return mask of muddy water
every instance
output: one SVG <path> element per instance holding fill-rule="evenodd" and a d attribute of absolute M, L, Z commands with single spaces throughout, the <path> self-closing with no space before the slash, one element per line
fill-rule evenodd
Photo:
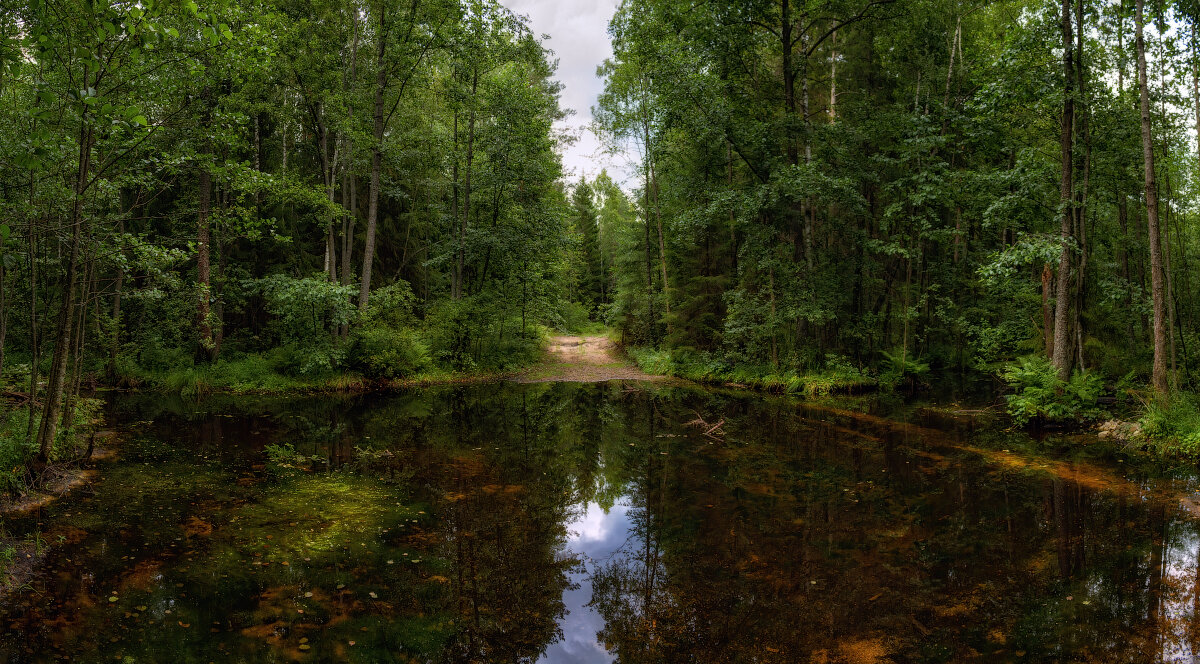
<path fill-rule="evenodd" d="M 1100 448 L 1052 438 L 1040 441 L 962 422 L 886 412 L 869 403 L 820 408 L 750 395 L 614 382 L 491 385 L 355 398 L 211 399 L 193 405 L 148 395 L 113 398 L 109 415 L 124 437 L 119 460 L 104 467 L 98 485 L 3 527 L 44 547 L 42 572 L 0 606 L 0 662 L 710 662 L 1189 661 L 1200 645 L 1200 525 L 1194 515 L 1195 475 L 1134 465 Z"/>

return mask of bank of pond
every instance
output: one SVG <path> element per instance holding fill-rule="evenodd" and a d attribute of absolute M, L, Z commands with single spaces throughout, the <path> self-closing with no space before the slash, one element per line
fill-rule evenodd
<path fill-rule="evenodd" d="M 491 384 L 419 388 L 387 394 L 181 398 L 139 393 L 108 393 L 101 407 L 119 452 L 88 486 L 3 521 L 6 536 L 18 545 L 5 561 L 7 573 L 24 575 L 0 603 L 0 662 L 219 662 L 223 661 L 484 662 L 828 661 L 833 662 L 1065 661 L 1188 661 L 1200 651 L 1200 475 L 1192 469 L 1125 454 L 1119 445 L 1080 434 L 1030 435 L 991 418 L 861 396 L 809 402 L 742 391 L 624 381 L 596 383 Z"/>

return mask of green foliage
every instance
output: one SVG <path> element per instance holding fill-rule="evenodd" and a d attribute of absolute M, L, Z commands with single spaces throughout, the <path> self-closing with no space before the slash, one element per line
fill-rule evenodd
<path fill-rule="evenodd" d="M 589 309 L 582 303 L 570 301 L 564 303 L 561 308 L 561 322 L 558 326 L 561 331 L 570 334 L 600 334 L 606 329 L 603 323 L 591 320 Z"/>
<path fill-rule="evenodd" d="M 846 358 L 839 356 L 830 356 L 821 370 L 808 373 L 793 371 L 779 371 L 768 366 L 745 364 L 731 364 L 716 354 L 680 349 L 672 350 L 634 347 L 628 349 L 628 353 L 642 371 L 650 374 L 674 376 L 703 383 L 722 384 L 755 388 L 770 392 L 801 394 L 813 396 L 866 391 L 876 388 L 877 382 Z"/>
<path fill-rule="evenodd" d="M 1060 423 L 1101 417 L 1105 413 L 1098 403 L 1103 383 L 1095 373 L 1074 372 L 1069 381 L 1059 380 L 1055 367 L 1042 355 L 1031 355 L 1007 366 L 1000 375 L 1014 393 L 1007 395 L 1008 412 L 1018 424 L 1024 425 L 1034 421 Z"/>
<path fill-rule="evenodd" d="M 1153 399 L 1146 404 L 1145 411 L 1140 421 L 1142 437 L 1146 444 L 1159 455 L 1173 457 L 1177 456 L 1192 459 L 1200 458 L 1200 399 L 1193 393 L 1175 392 L 1165 399 Z"/>
<path fill-rule="evenodd" d="M 432 356 L 425 342 L 415 330 L 404 328 L 398 329 L 379 324 L 361 327 L 355 331 L 354 345 L 351 355 L 353 366 L 369 378 L 400 379 L 413 377 L 429 369 L 432 365 Z"/>
<path fill-rule="evenodd" d="M 28 407 L 15 409 L 5 409 L 0 415 L 0 494 L 14 495 L 24 492 L 27 488 L 27 474 L 24 466 L 37 450 L 26 438 L 26 428 L 29 414 Z"/>
<path fill-rule="evenodd" d="M 928 383 L 931 373 L 929 364 L 911 356 L 902 349 L 895 349 L 891 352 L 881 352 L 883 359 L 880 365 L 879 384 L 892 390 L 905 385 L 909 390 Z"/>
<path fill-rule="evenodd" d="M 267 311 L 275 317 L 273 325 L 280 341 L 284 343 L 318 344 L 334 330 L 351 322 L 357 312 L 351 300 L 356 293 L 354 288 L 333 283 L 324 275 L 297 279 L 285 275 L 277 274 L 249 282 L 248 287 L 261 293 L 266 305 Z M 389 302 L 393 304 L 397 297 L 388 297 Z"/>
<path fill-rule="evenodd" d="M 435 362 L 441 367 L 455 371 L 506 371 L 531 364 L 540 358 L 544 337 L 541 328 L 527 327 L 523 330 L 521 320 L 485 297 L 475 296 L 456 301 L 451 300 L 438 303 L 425 319 L 425 336 Z"/>

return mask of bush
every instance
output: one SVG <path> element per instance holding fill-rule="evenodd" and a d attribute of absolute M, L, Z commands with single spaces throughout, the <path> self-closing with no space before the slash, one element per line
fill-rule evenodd
<path fill-rule="evenodd" d="M 246 282 L 249 289 L 259 291 L 263 296 L 267 310 L 274 318 L 271 326 L 280 342 L 307 345 L 313 340 L 326 338 L 341 326 L 349 324 L 357 311 L 353 303 L 354 287 L 331 283 L 325 275 L 296 279 L 285 275 L 277 274 Z"/>
<path fill-rule="evenodd" d="M 1049 360 L 1039 355 L 1023 357 L 1017 363 L 1006 366 L 1000 375 L 1014 393 L 1007 396 L 1008 412 L 1018 424 L 1023 425 L 1035 420 L 1046 422 L 1064 422 L 1098 418 L 1104 413 L 1097 403 L 1103 387 L 1097 374 L 1086 372 L 1075 372 L 1068 381 L 1059 380 L 1055 369 Z"/>
<path fill-rule="evenodd" d="M 457 371 L 504 371 L 534 363 L 541 357 L 543 338 L 541 326 L 530 324 L 523 331 L 519 311 L 508 308 L 488 295 L 475 295 L 456 301 L 452 300 L 441 302 L 431 309 L 424 322 L 425 337 L 432 356 L 440 367 Z"/>
<path fill-rule="evenodd" d="M 1183 393 L 1174 393 L 1169 399 L 1152 401 L 1147 404 L 1145 413 L 1140 421 L 1142 436 L 1148 444 L 1161 455 L 1176 455 L 1193 458 L 1200 458 L 1200 406 L 1195 395 Z"/>
<path fill-rule="evenodd" d="M 901 349 L 895 349 L 892 353 L 881 352 L 883 359 L 880 365 L 879 383 L 889 389 L 896 389 L 902 386 L 913 391 L 918 385 L 927 385 L 930 374 L 930 365 L 915 358 L 911 354 L 907 354 Z"/>
<path fill-rule="evenodd" d="M 560 310 L 562 320 L 560 326 L 561 331 L 570 334 L 591 334 L 600 333 L 605 330 L 604 324 L 591 320 L 590 313 L 586 306 L 577 302 L 566 302 Z"/>
<path fill-rule="evenodd" d="M 392 379 L 411 377 L 429 369 L 432 364 L 429 348 L 416 332 L 409 329 L 396 329 L 383 325 L 370 325 L 356 331 L 354 344 L 351 354 L 352 364 L 367 377 Z"/>
<path fill-rule="evenodd" d="M 0 413 L 0 494 L 18 494 L 27 490 L 25 464 L 33 456 L 35 449 L 25 438 L 28 416 L 28 408 L 21 408 Z"/>
<path fill-rule="evenodd" d="M 407 282 L 401 280 L 371 292 L 368 306 L 362 320 L 366 323 L 375 323 L 398 329 L 411 326 L 415 323 L 414 311 L 416 298 Z"/>

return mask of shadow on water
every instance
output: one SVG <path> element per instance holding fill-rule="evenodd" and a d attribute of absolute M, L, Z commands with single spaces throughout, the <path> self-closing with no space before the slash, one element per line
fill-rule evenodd
<path fill-rule="evenodd" d="M 394 395 L 173 402 L 156 395 L 117 395 L 110 401 L 110 419 L 125 433 L 120 455 L 90 494 L 77 494 L 4 527 L 48 547 L 41 574 L 0 605 L 0 660 L 12 662 L 84 661 L 168 662 L 309 661 L 396 662 L 705 662 L 1189 661 L 1200 645 L 1200 529 L 1178 497 L 1200 487 L 1192 474 L 1125 468 L 1101 451 L 1062 455 L 1068 447 L 952 420 L 900 422 L 842 407 L 814 406 L 744 394 L 616 383 L 505 385 L 429 389 Z"/>

